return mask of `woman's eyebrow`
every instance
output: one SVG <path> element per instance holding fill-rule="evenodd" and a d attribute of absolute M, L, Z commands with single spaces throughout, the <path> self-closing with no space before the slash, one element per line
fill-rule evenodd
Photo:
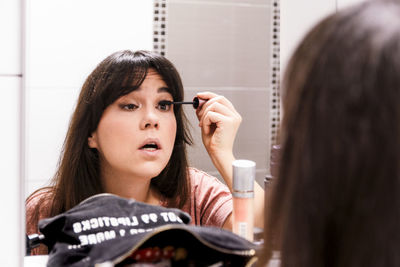
<path fill-rule="evenodd" d="M 159 93 L 165 92 L 170 93 L 170 89 L 167 87 L 161 87 L 156 91 Z"/>

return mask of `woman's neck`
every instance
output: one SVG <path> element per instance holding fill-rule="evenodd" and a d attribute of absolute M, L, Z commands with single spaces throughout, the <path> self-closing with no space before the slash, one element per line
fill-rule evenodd
<path fill-rule="evenodd" d="M 135 179 L 131 177 L 123 177 L 114 175 L 112 176 L 108 175 L 102 178 L 102 182 L 105 192 L 114 194 L 125 198 L 129 198 L 134 199 L 138 201 L 150 204 L 159 205 L 160 201 L 160 197 L 156 190 L 152 187 L 150 183 L 150 179 Z M 118 176 L 120 178 L 114 178 Z"/>

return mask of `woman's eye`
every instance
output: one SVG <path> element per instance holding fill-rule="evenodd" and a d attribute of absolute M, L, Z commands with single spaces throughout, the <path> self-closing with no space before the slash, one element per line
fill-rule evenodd
<path fill-rule="evenodd" d="M 172 105 L 170 101 L 160 101 L 157 106 L 157 108 L 163 111 L 168 111 L 170 110 Z"/>
<path fill-rule="evenodd" d="M 138 108 L 138 106 L 134 104 L 122 104 L 121 107 L 122 109 L 127 110 L 133 110 Z"/>

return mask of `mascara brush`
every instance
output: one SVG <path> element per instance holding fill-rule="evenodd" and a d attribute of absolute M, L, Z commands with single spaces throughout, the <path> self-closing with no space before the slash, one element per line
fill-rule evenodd
<path fill-rule="evenodd" d="M 199 97 L 194 97 L 193 101 L 187 101 L 189 102 L 184 101 L 180 102 L 168 101 L 166 100 L 160 101 L 161 106 L 162 105 L 174 105 L 189 104 L 193 105 L 193 108 L 196 109 L 201 107 L 206 101 L 207 100 L 201 99 L 197 98 Z"/>

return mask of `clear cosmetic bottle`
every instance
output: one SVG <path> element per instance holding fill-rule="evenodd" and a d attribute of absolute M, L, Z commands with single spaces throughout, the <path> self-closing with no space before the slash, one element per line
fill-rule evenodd
<path fill-rule="evenodd" d="M 254 161 L 246 160 L 236 160 L 232 162 L 233 172 L 233 232 L 253 242 L 254 213 L 254 192 L 255 170 L 256 165 Z"/>

